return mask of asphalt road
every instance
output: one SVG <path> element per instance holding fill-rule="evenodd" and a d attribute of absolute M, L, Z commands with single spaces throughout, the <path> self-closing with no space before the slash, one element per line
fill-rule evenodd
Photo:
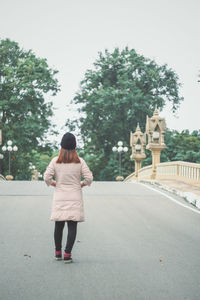
<path fill-rule="evenodd" d="M 55 261 L 54 256 L 53 231 L 54 223 L 49 220 L 53 188 L 47 188 L 43 182 L 0 182 L 0 300 L 34 300 L 38 299 L 47 300 L 65 300 L 158 300 L 180 300 L 187 299 L 200 300 L 200 214 L 188 209 L 143 185 L 135 183 L 94 182 L 92 186 L 84 189 L 84 197 L 86 222 L 78 224 L 78 234 L 73 253 L 74 263 L 66 265 L 63 261 Z M 65 237 L 67 232 L 65 228 Z"/>

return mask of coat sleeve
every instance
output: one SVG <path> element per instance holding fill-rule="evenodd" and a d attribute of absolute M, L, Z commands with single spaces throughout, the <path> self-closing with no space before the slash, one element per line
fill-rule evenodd
<path fill-rule="evenodd" d="M 90 186 L 93 180 L 93 175 L 86 163 L 82 158 L 81 161 L 81 174 L 83 175 L 84 179 L 83 183 L 89 186 L 89 184 Z"/>
<path fill-rule="evenodd" d="M 51 161 L 47 168 L 46 169 L 46 170 L 43 176 L 45 183 L 49 186 L 51 185 L 53 181 L 53 177 L 55 173 L 54 166 L 54 160 L 51 160 Z"/>

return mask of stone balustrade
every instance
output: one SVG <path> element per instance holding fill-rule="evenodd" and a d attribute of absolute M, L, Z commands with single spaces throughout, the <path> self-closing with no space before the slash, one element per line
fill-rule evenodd
<path fill-rule="evenodd" d="M 152 165 L 148 166 L 147 166 L 138 170 L 138 179 L 146 179 L 150 178 L 150 177 L 152 173 Z M 135 180 L 136 179 L 135 172 L 129 175 L 129 176 L 125 178 L 125 181 L 131 180 Z"/>
<path fill-rule="evenodd" d="M 148 166 L 145 166 L 147 167 L 141 168 L 138 172 L 138 177 L 141 178 L 145 179 L 146 178 L 150 178 L 150 177 L 152 173 L 152 165 Z"/>
<path fill-rule="evenodd" d="M 161 179 L 173 178 L 188 182 L 200 183 L 200 164 L 186 162 L 180 161 L 177 161 L 173 162 L 161 163 L 157 165 L 157 171 L 156 178 Z"/>
<path fill-rule="evenodd" d="M 200 164 L 186 162 L 180 161 L 174 161 L 172 162 L 160 163 L 156 165 L 156 179 L 175 179 L 190 183 L 200 183 Z M 146 166 L 148 167 L 141 168 L 138 172 L 138 179 L 149 179 L 151 178 L 152 170 L 152 166 Z M 137 179 L 135 177 L 135 173 L 132 173 L 132 174 L 128 176 L 125 180 L 125 181 Z"/>

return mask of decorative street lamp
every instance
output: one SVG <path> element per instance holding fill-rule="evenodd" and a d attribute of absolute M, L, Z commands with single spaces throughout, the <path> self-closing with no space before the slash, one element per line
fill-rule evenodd
<path fill-rule="evenodd" d="M 0 175 L 1 173 L 1 161 L 4 157 L 4 155 L 0 153 Z"/>
<path fill-rule="evenodd" d="M 39 172 L 38 171 L 38 176 L 39 180 L 43 178 L 43 175 Z"/>
<path fill-rule="evenodd" d="M 29 163 L 29 168 L 30 170 L 34 170 L 35 168 L 35 166 L 31 163 Z"/>
<path fill-rule="evenodd" d="M 124 178 L 121 174 L 121 155 L 124 151 L 126 153 L 128 151 L 128 147 L 123 147 L 123 143 L 122 141 L 118 141 L 117 146 L 118 144 L 118 147 L 114 146 L 112 149 L 113 152 L 118 152 L 119 154 L 119 176 L 115 179 L 120 181 L 124 179 Z"/>
<path fill-rule="evenodd" d="M 30 162 L 29 164 L 29 168 L 32 174 L 31 179 L 33 181 L 39 180 L 38 179 L 40 176 L 40 174 L 34 165 Z"/>
<path fill-rule="evenodd" d="M 154 179 L 156 178 L 156 165 L 160 163 L 160 156 L 161 152 L 166 146 L 164 142 L 164 135 L 166 131 L 166 123 L 165 119 L 160 117 L 156 105 L 155 110 L 153 115 L 150 119 L 147 115 L 146 128 L 146 133 L 148 137 L 148 143 L 146 149 L 150 150 L 152 153 L 152 173 L 151 178 Z"/>
<path fill-rule="evenodd" d="M 11 153 L 12 151 L 16 152 L 18 151 L 18 147 L 16 145 L 12 147 L 12 143 L 13 143 L 10 139 L 7 143 L 7 146 L 3 146 L 2 149 L 4 152 L 7 151 L 9 152 L 9 173 L 8 178 L 12 180 L 13 178 L 11 174 L 10 175 L 11 171 Z"/>
<path fill-rule="evenodd" d="M 134 159 L 135 163 L 135 177 L 138 178 L 138 172 L 142 165 L 142 160 L 146 157 L 144 148 L 146 143 L 145 134 L 141 132 L 141 130 L 138 122 L 137 127 L 135 133 L 130 132 L 130 145 L 132 149 L 132 153 L 131 158 Z"/>

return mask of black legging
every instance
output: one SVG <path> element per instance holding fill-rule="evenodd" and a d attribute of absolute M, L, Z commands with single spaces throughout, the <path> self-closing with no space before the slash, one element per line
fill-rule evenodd
<path fill-rule="evenodd" d="M 65 251 L 67 253 L 71 253 L 76 237 L 77 229 L 77 222 L 75 221 L 66 221 L 68 226 L 68 230 L 67 241 Z M 63 230 L 65 225 L 65 221 L 56 221 L 55 224 L 54 239 L 55 243 L 56 251 L 60 251 L 62 247 L 62 242 Z"/>

